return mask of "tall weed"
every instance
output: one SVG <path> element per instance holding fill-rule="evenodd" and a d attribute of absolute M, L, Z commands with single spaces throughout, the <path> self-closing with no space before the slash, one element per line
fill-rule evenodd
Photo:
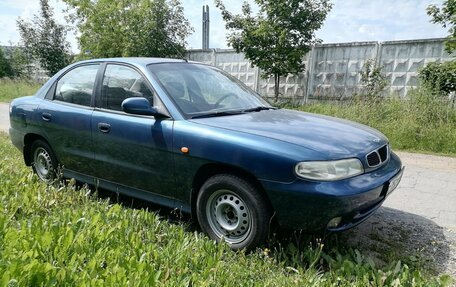
<path fill-rule="evenodd" d="M 41 87 L 41 84 L 33 81 L 18 79 L 14 79 L 2 78 L 0 81 L 0 102 L 9 102 L 15 98 L 23 96 L 27 96 L 32 95 Z"/>

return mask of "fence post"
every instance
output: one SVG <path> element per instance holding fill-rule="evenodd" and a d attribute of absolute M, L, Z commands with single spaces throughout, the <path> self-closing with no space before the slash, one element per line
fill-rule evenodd
<path fill-rule="evenodd" d="M 260 88 L 260 79 L 261 71 L 259 67 L 255 67 L 255 83 L 254 87 L 255 91 L 259 94 Z"/>
<path fill-rule="evenodd" d="M 313 70 L 315 54 L 315 46 L 313 46 L 311 50 L 308 52 L 309 56 L 308 55 L 306 74 L 307 72 L 306 87 L 306 88 L 304 100 L 304 104 L 305 106 L 308 102 L 308 98 L 311 90 L 311 85 L 313 85 Z"/>
<path fill-rule="evenodd" d="M 377 42 L 376 47 L 377 48 L 376 51 L 376 60 L 375 58 L 376 64 L 379 68 L 381 63 L 382 46 L 382 42 Z"/>
<path fill-rule="evenodd" d="M 212 58 L 211 56 L 212 60 L 211 58 L 212 62 L 212 65 L 215 67 L 217 67 L 217 53 L 216 49 L 212 49 Z"/>

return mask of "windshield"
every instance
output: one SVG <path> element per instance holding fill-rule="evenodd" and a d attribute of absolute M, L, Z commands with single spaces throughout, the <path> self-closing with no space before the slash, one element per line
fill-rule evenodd
<path fill-rule="evenodd" d="M 162 64 L 154 64 L 149 66 L 150 70 L 179 108 L 186 116 L 192 118 L 219 115 L 226 115 L 246 112 L 251 109 L 272 108 L 267 102 L 243 84 L 228 74 L 210 66 L 190 63 L 164 63 Z"/>

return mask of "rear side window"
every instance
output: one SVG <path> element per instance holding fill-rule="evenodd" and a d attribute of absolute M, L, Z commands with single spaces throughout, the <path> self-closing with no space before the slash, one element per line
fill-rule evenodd
<path fill-rule="evenodd" d="M 54 100 L 75 104 L 86 106 L 90 106 L 93 91 L 97 73 L 98 72 L 99 64 L 92 64 L 94 65 L 89 65 L 78 67 L 72 70 L 67 73 L 58 81 L 55 95 Z"/>
<path fill-rule="evenodd" d="M 132 68 L 120 65 L 110 64 L 106 66 L 106 68 L 103 79 L 103 83 L 100 103 L 97 105 L 102 108 L 120 111 L 122 110 L 121 105 L 124 100 L 131 97 L 143 97 L 149 100 L 152 106 L 153 104 L 153 94 L 146 84 L 142 76 Z"/>

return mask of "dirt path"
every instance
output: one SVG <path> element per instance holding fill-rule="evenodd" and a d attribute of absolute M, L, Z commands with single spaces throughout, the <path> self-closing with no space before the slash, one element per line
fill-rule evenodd
<path fill-rule="evenodd" d="M 9 104 L 1 103 L 0 104 L 0 131 L 8 132 L 9 126 Z"/>
<path fill-rule="evenodd" d="M 435 222 L 436 224 L 456 231 L 456 158 L 419 154 L 399 152 L 398 154 L 406 167 L 404 175 L 399 187 L 385 202 L 385 206 L 418 215 L 422 216 Z"/>
<path fill-rule="evenodd" d="M 455 278 L 454 284 L 456 284 L 456 158 L 401 152 L 397 152 L 406 168 L 400 185 L 387 199 L 382 207 L 369 219 L 359 226 L 347 232 L 338 235 L 348 246 L 359 249 L 364 255 L 368 255 L 380 264 L 387 264 L 390 258 L 404 258 L 405 263 L 409 265 L 415 264 L 424 265 L 436 273 L 447 274 Z"/>
<path fill-rule="evenodd" d="M 368 255 L 381 264 L 387 263 L 389 257 L 404 258 L 406 264 L 424 264 L 437 273 L 449 275 L 456 279 L 456 158 L 401 152 L 397 152 L 406 169 L 399 187 L 388 197 L 383 206 L 366 222 L 355 228 L 338 236 L 351 247 L 359 249 L 364 255 Z"/>
<path fill-rule="evenodd" d="M 442 227 L 438 225 L 433 221 L 421 216 L 399 210 L 386 207 L 382 207 L 370 218 L 362 224 L 348 231 L 336 235 L 346 246 L 360 250 L 363 255 L 371 258 L 380 266 L 390 264 L 392 258 L 402 258 L 402 262 L 410 266 L 416 265 L 423 266 L 428 270 L 435 274 L 448 274 L 454 278 L 454 284 L 456 284 L 456 232 L 448 228 Z"/>

